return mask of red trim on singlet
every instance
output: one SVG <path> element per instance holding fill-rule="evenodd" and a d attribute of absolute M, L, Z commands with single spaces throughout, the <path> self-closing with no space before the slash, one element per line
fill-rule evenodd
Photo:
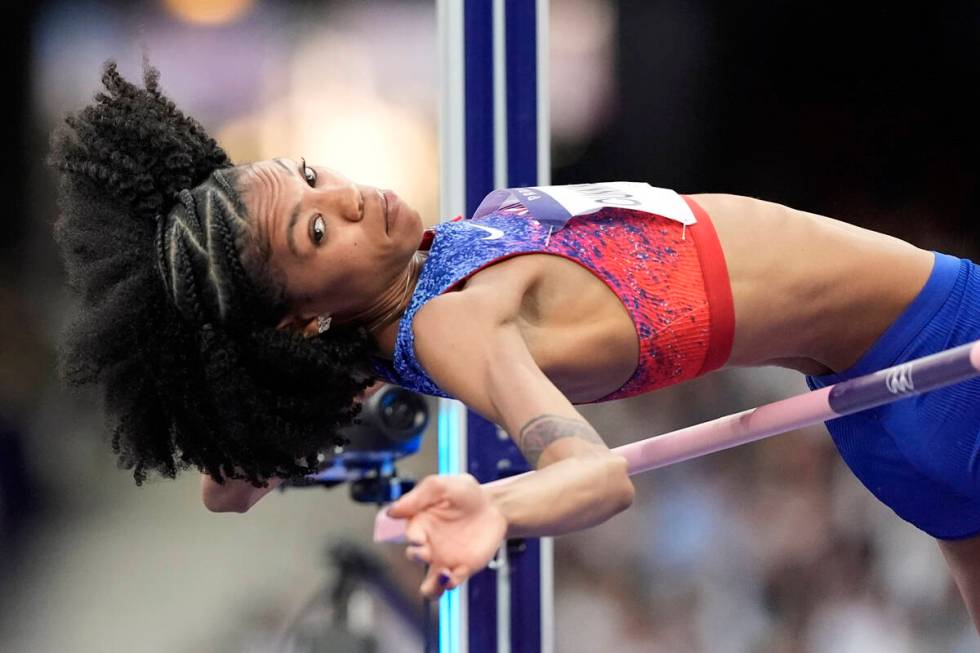
<path fill-rule="evenodd" d="M 723 367 L 730 357 L 734 338 L 735 321 L 734 306 L 729 275 L 724 253 L 712 222 L 706 211 L 690 196 L 681 195 L 697 218 L 697 223 L 688 228 L 695 244 L 702 272 L 705 292 L 708 302 L 710 325 L 710 330 L 708 350 L 698 376 Z"/>
<path fill-rule="evenodd" d="M 422 236 L 419 246 L 417 247 L 418 251 L 424 251 L 426 252 L 430 250 L 435 236 L 435 229 L 429 228 L 424 230 Z"/>

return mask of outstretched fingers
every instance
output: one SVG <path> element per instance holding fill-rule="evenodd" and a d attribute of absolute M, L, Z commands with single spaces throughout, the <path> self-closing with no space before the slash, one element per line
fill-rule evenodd
<path fill-rule="evenodd" d="M 406 556 L 409 560 L 419 563 L 430 564 L 432 560 L 432 552 L 429 543 L 428 535 L 423 527 L 417 520 L 412 520 L 409 524 L 406 530 Z"/>
<path fill-rule="evenodd" d="M 411 491 L 392 504 L 387 513 L 390 517 L 398 519 L 409 519 L 419 513 L 444 499 L 445 495 L 445 479 L 438 476 L 428 476 Z M 411 540 L 411 534 L 406 534 Z"/>
<path fill-rule="evenodd" d="M 470 571 L 461 565 L 451 570 L 447 568 L 430 567 L 420 587 L 420 593 L 428 599 L 432 600 L 437 599 L 446 591 L 454 589 L 463 583 L 469 576 Z"/>
<path fill-rule="evenodd" d="M 414 546 L 410 545 L 406 547 L 405 555 L 407 559 L 415 563 L 429 565 L 432 561 L 432 555 L 430 547 L 426 546 Z"/>

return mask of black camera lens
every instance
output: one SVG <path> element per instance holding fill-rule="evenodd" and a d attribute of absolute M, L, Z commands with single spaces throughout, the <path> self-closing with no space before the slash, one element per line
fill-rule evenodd
<path fill-rule="evenodd" d="M 425 402 L 419 395 L 397 387 L 390 387 L 384 391 L 379 401 L 380 418 L 390 437 L 397 434 L 403 437 L 411 437 L 417 434 L 424 426 L 427 419 L 427 414 Z"/>
<path fill-rule="evenodd" d="M 396 440 L 407 439 L 419 434 L 423 430 L 428 419 L 428 412 L 423 398 L 416 393 L 394 386 L 390 386 L 383 390 L 378 398 L 377 410 L 378 418 L 388 437 Z"/>
<path fill-rule="evenodd" d="M 366 400 L 356 422 L 341 429 L 338 433 L 349 441 L 344 451 L 371 451 L 375 452 L 394 451 L 423 432 L 428 422 L 428 407 L 423 397 L 419 394 L 394 385 L 388 385 Z"/>

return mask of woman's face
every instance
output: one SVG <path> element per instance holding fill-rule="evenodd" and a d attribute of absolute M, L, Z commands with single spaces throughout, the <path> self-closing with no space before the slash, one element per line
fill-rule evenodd
<path fill-rule="evenodd" d="M 319 315 L 329 314 L 340 320 L 363 311 L 395 283 L 404 283 L 406 268 L 420 243 L 423 229 L 420 215 L 391 191 L 357 184 L 330 169 L 287 158 L 278 158 L 244 166 L 238 184 L 259 240 L 268 248 L 269 264 L 284 284 L 291 311 L 284 322 L 300 326 Z"/>

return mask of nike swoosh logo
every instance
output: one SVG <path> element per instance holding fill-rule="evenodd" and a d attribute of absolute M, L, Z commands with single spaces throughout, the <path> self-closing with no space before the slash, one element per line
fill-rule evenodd
<path fill-rule="evenodd" d="M 464 221 L 461 223 L 482 230 L 488 233 L 489 235 L 481 240 L 495 240 L 503 237 L 504 233 L 501 229 L 486 226 L 470 221 Z"/>

